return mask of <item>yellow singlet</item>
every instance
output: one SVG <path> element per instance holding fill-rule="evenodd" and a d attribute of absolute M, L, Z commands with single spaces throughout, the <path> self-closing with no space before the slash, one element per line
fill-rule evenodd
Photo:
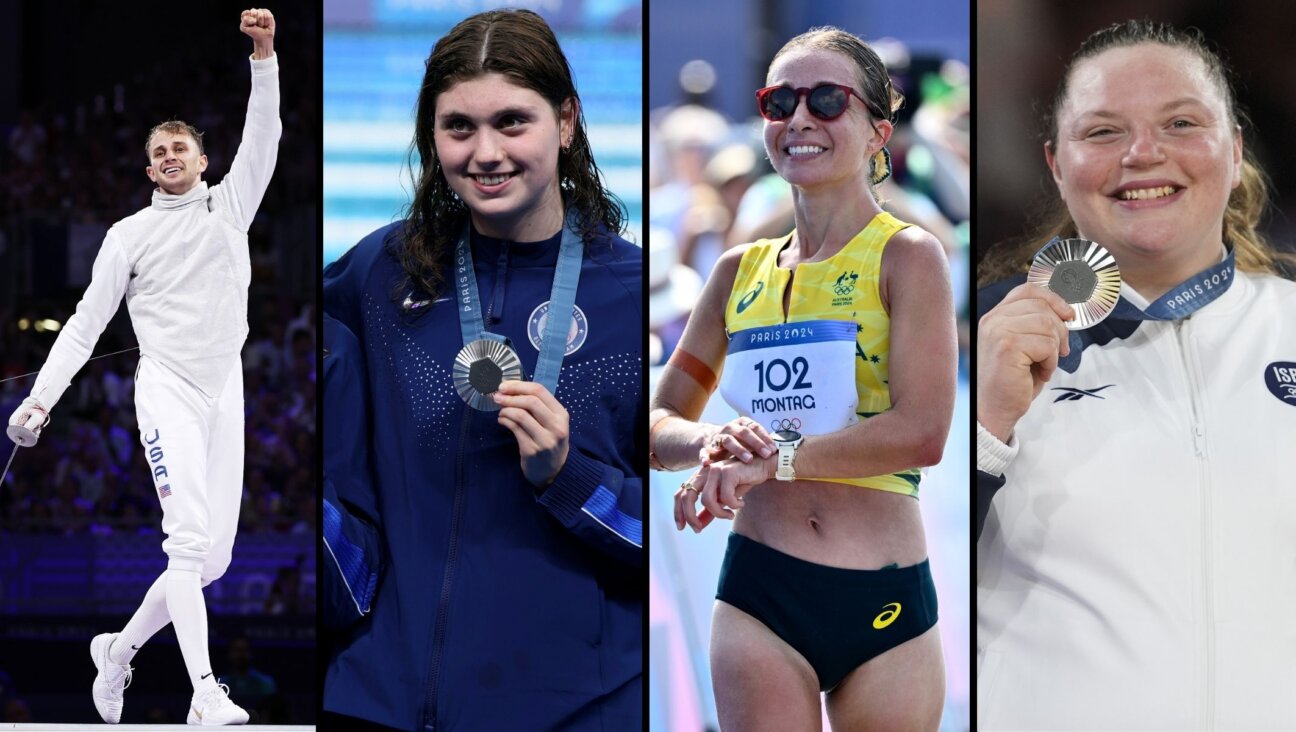
<path fill-rule="evenodd" d="M 821 320 L 855 321 L 857 330 L 854 386 L 858 395 L 857 414 L 864 420 L 891 408 L 888 380 L 890 318 L 880 300 L 879 281 L 882 252 L 892 236 L 909 225 L 882 211 L 839 252 L 824 261 L 799 263 L 793 280 L 787 318 L 788 323 Z M 724 314 L 727 333 L 784 323 L 783 299 L 792 271 L 778 267 L 778 254 L 790 242 L 791 234 L 776 240 L 758 240 L 743 254 Z M 821 480 L 842 483 L 917 497 L 920 472 L 917 468 L 881 476 Z"/>

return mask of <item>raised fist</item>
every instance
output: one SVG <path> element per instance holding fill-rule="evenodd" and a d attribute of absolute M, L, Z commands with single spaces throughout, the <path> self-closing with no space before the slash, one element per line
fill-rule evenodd
<path fill-rule="evenodd" d="M 254 8 L 241 12 L 240 30 L 255 41 L 273 39 L 275 28 L 274 17 L 270 10 Z"/>

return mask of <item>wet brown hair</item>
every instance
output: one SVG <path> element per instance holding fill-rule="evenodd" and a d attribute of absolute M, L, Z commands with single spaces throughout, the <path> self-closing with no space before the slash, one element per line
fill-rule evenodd
<path fill-rule="evenodd" d="M 1250 126 L 1249 118 L 1236 100 L 1229 69 L 1196 29 L 1182 30 L 1163 23 L 1146 20 L 1131 20 L 1110 26 L 1091 35 L 1070 58 L 1042 120 L 1041 139 L 1056 150 L 1058 134 L 1057 117 L 1067 98 L 1071 76 L 1080 62 L 1112 49 L 1151 43 L 1186 51 L 1202 61 L 1211 80 L 1221 92 L 1232 124 L 1241 130 Z M 1270 200 L 1269 183 L 1249 149 L 1244 147 L 1240 185 L 1231 192 L 1223 219 L 1223 240 L 1233 248 L 1239 270 L 1258 273 L 1279 273 L 1274 260 L 1285 257 L 1276 253 L 1264 235 L 1257 228 Z M 1025 273 L 1035 251 L 1053 237 L 1077 237 L 1077 228 L 1066 206 L 1054 188 L 1034 216 L 1030 232 L 1025 236 L 997 244 L 988 251 L 978 267 L 978 287 Z"/>
<path fill-rule="evenodd" d="M 558 172 L 564 205 L 580 212 L 579 233 L 587 242 L 602 228 L 618 234 L 624 227 L 625 213 L 618 200 L 605 188 L 589 147 L 583 113 L 569 64 L 548 24 L 537 14 L 527 10 L 506 9 L 476 14 L 461 22 L 436 43 L 427 61 L 416 110 L 415 134 L 410 153 L 411 172 L 417 154 L 421 168 L 414 176 L 415 190 L 401 233 L 389 247 L 407 275 L 398 292 L 412 285 L 431 297 L 438 296 L 444 283 L 444 269 L 450 260 L 455 243 L 469 217 L 469 207 L 451 190 L 436 154 L 434 135 L 437 96 L 455 84 L 495 72 L 544 97 L 558 115 L 562 103 L 570 98 L 576 106 L 572 141 L 558 156 Z"/>
<path fill-rule="evenodd" d="M 199 131 L 193 126 L 180 120 L 168 120 L 154 126 L 149 132 L 146 138 L 145 145 L 146 156 L 152 157 L 150 145 L 154 136 L 160 132 L 167 132 L 174 135 L 187 134 L 193 138 L 197 146 L 199 155 L 204 154 L 203 141 L 203 133 Z"/>

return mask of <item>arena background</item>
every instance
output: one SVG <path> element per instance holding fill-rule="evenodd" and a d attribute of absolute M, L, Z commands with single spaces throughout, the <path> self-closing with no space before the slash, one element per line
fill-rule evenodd
<path fill-rule="evenodd" d="M 1296 253 L 1296 150 L 1285 134 L 1296 125 L 1296 101 L 1291 81 L 1296 75 L 1296 53 L 1291 53 L 1291 32 L 1296 26 L 1296 5 L 1249 0 L 1224 4 L 1203 0 L 1105 0 L 1083 3 L 1041 3 L 1030 0 L 979 0 L 977 6 L 977 77 L 976 102 L 977 183 L 976 254 L 978 259 L 992 244 L 1027 233 L 1031 213 L 1044 193 L 1055 194 L 1055 187 L 1044 161 L 1038 121 L 1054 90 L 1067 60 L 1085 38 L 1103 27 L 1128 19 L 1146 18 L 1199 29 L 1234 70 L 1238 100 L 1250 111 L 1253 125 L 1244 129 L 1244 144 L 1254 152 L 1273 182 L 1273 209 L 1263 227 L 1282 250 Z"/>
<path fill-rule="evenodd" d="M 883 3 L 721 0 L 705 4 L 681 0 L 654 0 L 649 13 L 649 277 L 654 385 L 681 332 L 701 284 L 723 249 L 760 237 L 786 234 L 792 226 L 789 188 L 773 173 L 765 158 L 753 91 L 763 86 L 769 61 L 785 41 L 813 26 L 831 24 L 861 36 L 875 46 L 908 99 L 890 147 L 896 175 L 880 189 L 887 209 L 936 233 L 949 254 L 960 324 L 960 374 L 955 415 L 942 462 L 923 476 L 921 505 L 940 605 L 940 622 L 948 681 L 942 730 L 969 729 L 969 525 L 970 425 L 967 357 L 968 238 L 970 209 L 969 102 L 970 7 L 963 0 Z M 652 473 L 650 485 L 650 728 L 655 732 L 689 732 L 718 729 L 708 663 L 711 609 L 729 525 L 719 520 L 702 534 L 674 530 L 671 496 L 689 473 Z M 737 415 L 714 395 L 702 421 L 723 424 Z"/>
<path fill-rule="evenodd" d="M 144 137 L 154 123 L 176 116 L 202 129 L 210 164 L 203 180 L 218 183 L 228 169 L 241 134 L 250 86 L 251 40 L 237 29 L 242 3 L 94 2 L 0 2 L 0 255 L 0 380 L 0 412 L 5 420 L 31 388 L 34 377 L 11 378 L 41 368 L 60 326 L 76 308 L 108 225 L 148 205 L 153 186 L 145 175 Z M 275 174 L 249 235 L 253 273 L 249 302 L 250 337 L 243 353 L 247 418 L 246 482 L 238 536 L 229 572 L 207 590 L 213 669 L 257 722 L 314 722 L 316 705 L 315 648 L 316 475 L 315 466 L 315 292 L 318 275 L 319 75 L 319 8 L 312 2 L 275 6 L 284 129 Z M 120 629 L 165 565 L 158 502 L 137 438 L 132 386 L 137 350 L 90 362 L 71 383 L 36 447 L 20 450 L 0 490 L 0 716 L 3 722 L 99 723 L 90 695 L 94 671 L 86 650 L 93 634 Z M 192 691 L 170 626 L 138 654 L 122 721 L 183 723 Z M 122 306 L 94 350 L 97 355 L 136 346 L 126 308 Z M 3 439 L 3 461 L 13 446 Z"/>
<path fill-rule="evenodd" d="M 413 189 L 409 171 L 418 169 L 418 157 L 409 158 L 414 109 L 427 58 L 436 40 L 467 15 L 500 7 L 525 7 L 542 15 L 553 28 L 574 72 L 595 159 L 611 191 L 625 204 L 629 215 L 628 239 L 639 243 L 642 217 L 642 10 L 639 0 L 526 0 L 503 3 L 492 0 L 326 0 L 324 43 L 324 265 L 330 263 L 367 234 L 402 217 Z"/>

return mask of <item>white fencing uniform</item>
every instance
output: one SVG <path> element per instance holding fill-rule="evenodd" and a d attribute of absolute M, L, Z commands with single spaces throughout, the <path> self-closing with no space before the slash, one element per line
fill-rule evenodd
<path fill-rule="evenodd" d="M 273 174 L 281 132 L 277 56 L 251 61 L 252 87 L 241 144 L 227 175 L 214 187 L 201 182 L 181 196 L 155 191 L 151 206 L 116 223 L 109 231 L 95 261 L 91 281 L 75 313 L 64 326 L 31 392 L 48 409 L 52 409 L 87 358 L 124 295 L 141 348 L 135 398 L 141 439 L 163 510 L 164 547 L 174 566 L 201 572 L 204 586 L 221 575 L 228 565 L 237 523 L 242 484 L 244 435 L 242 379 L 239 355 L 247 334 L 247 295 L 250 273 L 247 231 Z"/>

